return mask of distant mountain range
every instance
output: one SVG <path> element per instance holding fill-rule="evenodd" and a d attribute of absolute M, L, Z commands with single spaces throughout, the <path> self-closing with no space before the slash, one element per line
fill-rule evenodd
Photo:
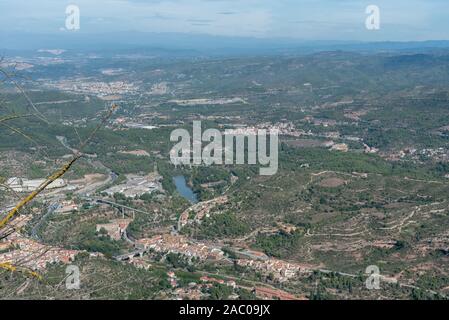
<path fill-rule="evenodd" d="M 227 55 L 258 55 L 311 53 L 319 51 L 333 51 L 337 50 L 363 52 L 415 51 L 434 49 L 444 49 L 449 48 L 449 41 L 445 40 L 437 41 L 437 40 L 418 42 L 369 42 L 347 41 L 304 41 L 295 39 L 279 38 L 257 38 L 229 37 L 193 34 L 126 32 L 97 34 L 65 31 L 55 34 L 40 34 L 0 32 L 0 54 L 21 51 L 33 51 L 41 49 L 61 49 L 78 52 L 104 52 L 143 53 L 159 55 L 187 56 L 204 55 L 218 56 Z"/>

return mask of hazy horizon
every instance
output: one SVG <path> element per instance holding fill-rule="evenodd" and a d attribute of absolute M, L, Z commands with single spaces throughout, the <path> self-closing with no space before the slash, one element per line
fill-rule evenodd
<path fill-rule="evenodd" d="M 279 1 L 257 0 L 242 1 L 228 0 L 103 0 L 93 2 L 84 0 L 72 1 L 43 0 L 30 2 L 22 0 L 0 0 L 0 11 L 4 13 L 3 18 L 0 22 L 0 32 L 15 33 L 29 33 L 61 35 L 72 31 L 65 30 L 66 8 L 69 4 L 77 5 L 80 10 L 80 29 L 75 33 L 84 34 L 93 34 L 125 32 L 174 33 L 190 35 L 202 35 L 267 39 L 290 39 L 306 41 L 317 40 L 360 41 L 366 42 L 381 41 L 404 41 L 449 40 L 449 22 L 445 15 L 449 9 L 449 2 L 441 0 L 422 1 L 418 0 L 378 1 L 352 0 L 337 1 L 333 0 L 283 0 Z M 368 16 L 365 9 L 370 5 L 377 5 L 380 10 L 380 30 L 368 30 L 365 25 L 365 21 Z"/>

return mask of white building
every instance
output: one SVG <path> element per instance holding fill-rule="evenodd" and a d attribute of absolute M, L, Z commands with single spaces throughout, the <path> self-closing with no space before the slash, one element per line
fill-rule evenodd
<path fill-rule="evenodd" d="M 31 180 L 23 178 L 15 177 L 7 179 L 6 186 L 10 189 L 16 192 L 31 192 L 37 190 L 37 188 L 45 182 L 45 179 L 35 179 Z M 57 179 L 49 185 L 46 189 L 52 189 L 61 188 L 66 186 L 66 181 L 62 179 Z"/>

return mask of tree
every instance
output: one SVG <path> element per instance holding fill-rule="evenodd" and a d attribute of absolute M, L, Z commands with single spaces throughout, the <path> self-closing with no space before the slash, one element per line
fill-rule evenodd
<path fill-rule="evenodd" d="M 73 164 L 83 157 L 83 150 L 106 122 L 117 108 L 114 104 L 104 118 L 83 142 L 81 142 L 77 150 L 67 162 L 58 169 L 53 172 L 33 191 L 24 197 L 17 194 L 9 186 L 5 186 L 1 181 L 3 189 L 13 192 L 18 200 L 15 206 L 3 216 L 0 217 L 0 239 L 6 238 L 17 230 L 11 222 L 18 215 L 40 194 L 52 183 L 63 176 L 72 168 Z M 41 113 L 23 88 L 15 78 L 16 76 L 15 70 L 10 71 L 0 68 L 0 73 L 3 77 L 0 80 L 0 85 L 7 83 L 11 84 L 20 94 L 26 100 L 26 107 L 20 109 L 12 107 L 6 106 L 5 100 L 0 100 L 0 126 L 20 136 L 24 139 L 30 141 L 40 150 L 40 146 L 34 138 L 22 131 L 20 127 L 14 126 L 14 122 L 25 118 L 34 118 L 47 124 L 50 124 L 46 117 Z M 6 269 L 12 271 L 22 271 L 22 267 L 0 262 L 0 268 Z M 25 268 L 25 272 L 34 276 L 38 276 L 34 271 L 30 271 Z M 22 109 L 27 110 L 24 113 Z"/>

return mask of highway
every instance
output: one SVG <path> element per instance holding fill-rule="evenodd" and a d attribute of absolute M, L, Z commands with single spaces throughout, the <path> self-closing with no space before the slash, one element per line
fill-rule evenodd
<path fill-rule="evenodd" d="M 46 219 L 58 209 L 59 205 L 58 203 L 51 203 L 46 212 L 38 222 L 32 229 L 31 232 L 31 237 L 35 239 L 36 240 L 40 240 L 38 234 L 39 230 L 44 222 L 46 221 Z"/>

